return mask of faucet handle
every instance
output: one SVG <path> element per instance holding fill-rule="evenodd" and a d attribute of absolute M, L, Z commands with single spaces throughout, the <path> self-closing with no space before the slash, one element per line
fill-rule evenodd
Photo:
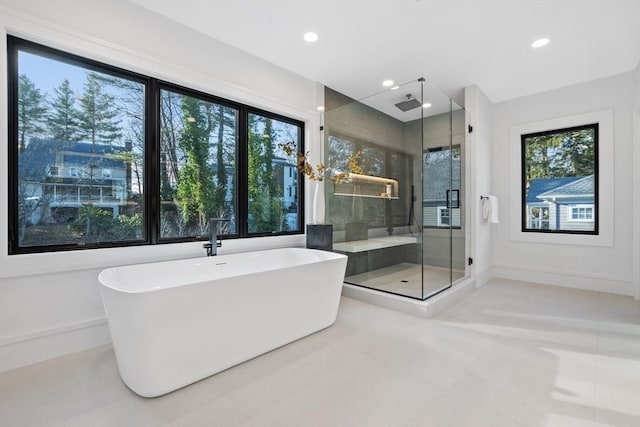
<path fill-rule="evenodd" d="M 204 243 L 203 246 L 204 249 L 206 249 L 206 252 L 207 256 L 212 256 L 213 252 L 213 248 L 212 243 Z M 220 246 L 219 244 L 218 247 Z"/>

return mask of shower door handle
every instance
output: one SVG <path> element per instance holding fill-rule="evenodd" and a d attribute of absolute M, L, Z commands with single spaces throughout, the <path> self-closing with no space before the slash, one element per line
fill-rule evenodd
<path fill-rule="evenodd" d="M 451 209 L 452 208 L 458 208 L 460 207 L 460 203 L 459 196 L 460 191 L 461 190 L 458 189 L 454 190 L 446 190 L 446 204 L 447 208 Z M 454 198 L 452 199 L 451 195 L 452 196 L 453 194 Z"/>

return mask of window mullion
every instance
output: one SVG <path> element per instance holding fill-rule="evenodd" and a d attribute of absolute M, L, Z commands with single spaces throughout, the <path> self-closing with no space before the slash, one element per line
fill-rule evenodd
<path fill-rule="evenodd" d="M 8 122 L 9 139 L 8 142 L 8 165 L 10 173 L 8 175 L 8 207 L 9 217 L 8 224 L 9 254 L 21 253 L 18 236 L 19 219 L 18 212 L 18 140 L 18 116 L 17 112 L 18 106 L 18 48 L 15 46 L 13 38 L 8 38 L 7 45 L 8 81 L 7 81 L 9 113 Z"/>
<path fill-rule="evenodd" d="M 144 179 L 150 191 L 146 191 L 145 204 L 147 214 L 145 220 L 147 237 L 147 241 L 152 244 L 156 244 L 159 240 L 160 228 L 160 169 L 159 165 L 160 155 L 160 87 L 156 79 L 150 79 L 145 96 L 145 114 L 146 118 L 145 129 L 145 146 Z"/>
<path fill-rule="evenodd" d="M 237 192 L 237 206 L 238 212 L 237 221 L 238 233 L 239 237 L 248 237 L 248 211 L 249 197 L 248 184 L 249 180 L 248 173 L 248 148 L 249 140 L 248 121 L 249 114 L 247 106 L 242 106 L 239 110 L 238 134 L 236 139 L 237 159 L 237 177 L 238 181 Z"/>

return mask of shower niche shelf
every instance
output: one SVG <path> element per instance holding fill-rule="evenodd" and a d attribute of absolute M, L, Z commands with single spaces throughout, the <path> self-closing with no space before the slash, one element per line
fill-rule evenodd
<path fill-rule="evenodd" d="M 381 199 L 398 200 L 398 181 L 394 179 L 350 173 L 348 180 L 334 185 L 334 195 L 354 197 L 378 198 Z"/>

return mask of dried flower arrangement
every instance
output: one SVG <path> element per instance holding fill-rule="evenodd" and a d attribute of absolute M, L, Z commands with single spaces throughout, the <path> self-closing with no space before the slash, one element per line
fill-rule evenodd
<path fill-rule="evenodd" d="M 362 154 L 360 150 L 353 155 L 348 157 L 347 162 L 347 167 L 348 171 L 339 172 L 332 174 L 332 168 L 327 166 L 322 162 L 317 164 L 314 168 L 309 162 L 309 156 L 310 152 L 303 153 L 296 150 L 296 144 L 292 141 L 284 144 L 279 144 L 279 146 L 289 157 L 296 155 L 296 163 L 298 171 L 305 175 L 311 181 L 323 181 L 326 176 L 335 184 L 349 180 L 350 173 L 362 174 L 363 172 L 361 167 L 358 163 Z"/>

